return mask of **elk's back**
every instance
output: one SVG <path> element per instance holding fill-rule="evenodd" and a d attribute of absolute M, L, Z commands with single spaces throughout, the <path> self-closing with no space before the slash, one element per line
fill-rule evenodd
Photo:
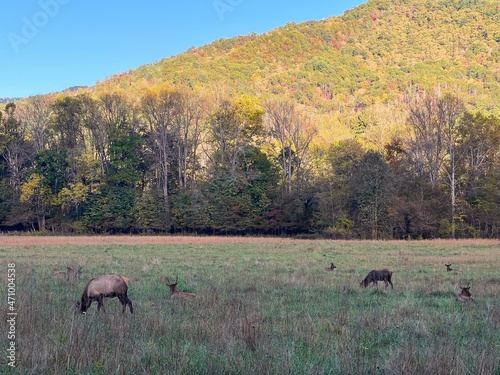
<path fill-rule="evenodd" d="M 101 294 L 105 296 L 109 295 L 120 294 L 125 294 L 128 288 L 126 283 L 122 276 L 113 274 L 111 275 L 106 275 L 95 278 L 90 280 L 84 292 L 87 297 L 94 297 Z"/>

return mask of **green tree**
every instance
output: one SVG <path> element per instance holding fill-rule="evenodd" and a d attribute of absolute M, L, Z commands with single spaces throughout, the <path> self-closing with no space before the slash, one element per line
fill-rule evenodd
<path fill-rule="evenodd" d="M 67 160 L 67 156 L 65 151 L 53 150 L 44 150 L 35 155 L 33 160 L 34 164 L 29 173 L 35 173 L 41 177 L 41 184 L 46 187 L 49 188 L 53 195 L 57 195 L 61 190 L 61 189 L 67 185 L 68 181 L 67 177 L 68 173 L 69 164 Z"/>
<path fill-rule="evenodd" d="M 238 164 L 241 168 L 237 174 L 240 178 L 234 179 L 230 173 L 220 174 L 206 182 L 202 187 L 207 201 L 206 209 L 210 220 L 210 227 L 223 232 L 268 230 L 265 215 L 272 206 L 273 200 L 277 193 L 278 172 L 276 168 L 266 155 L 255 147 L 249 147 L 240 157 Z"/>
<path fill-rule="evenodd" d="M 8 170 L 7 161 L 3 154 L 4 150 L 5 134 L 0 133 L 0 140 L 1 138 L 0 147 L 0 208 L 0 224 L 3 223 L 8 214 L 13 203 L 12 200 L 12 192 L 9 187 Z M 3 118 L 3 114 L 0 110 L 0 129 L 4 129 Z"/>
<path fill-rule="evenodd" d="M 127 228 L 131 226 L 133 222 L 132 211 L 136 196 L 136 192 L 143 177 L 145 172 L 145 168 L 141 154 L 141 149 L 143 141 L 137 134 L 120 138 L 115 141 L 111 147 L 110 152 L 110 166 L 109 171 L 106 177 L 108 192 L 107 196 L 109 205 L 109 212 L 114 216 L 113 221 L 117 227 Z"/>
<path fill-rule="evenodd" d="M 134 219 L 133 226 L 138 230 L 144 232 L 161 232 L 166 230 L 170 227 L 166 226 L 167 220 L 164 208 L 165 204 L 164 199 L 161 193 L 158 189 L 141 189 L 143 190 L 136 189 L 135 199 L 131 214 Z"/>
<path fill-rule="evenodd" d="M 20 189 L 22 181 L 22 176 L 25 169 L 29 164 L 32 153 L 32 144 L 26 140 L 26 130 L 22 123 L 16 118 L 16 105 L 13 103 L 8 103 L 5 108 L 5 113 L 0 122 L 0 152 L 6 163 L 9 179 L 10 188 L 12 189 L 14 199 L 18 199 L 20 195 Z"/>
<path fill-rule="evenodd" d="M 444 185 L 433 187 L 427 176 L 416 172 L 414 162 L 409 151 L 412 145 L 397 137 L 385 145 L 385 158 L 394 179 L 394 186 L 395 195 L 389 211 L 393 229 L 394 238 L 400 239 L 419 238 L 434 238 L 439 236 L 439 228 L 444 219 L 449 223 L 448 227 L 452 228 L 449 218 L 449 195 L 446 191 Z"/>
<path fill-rule="evenodd" d="M 350 195 L 350 183 L 355 167 L 365 152 L 361 144 L 355 140 L 346 140 L 330 145 L 321 159 L 325 162 L 320 166 L 321 173 L 316 178 L 317 193 L 315 194 L 315 198 L 320 208 L 316 217 L 316 225 L 331 236 L 337 237 L 338 236 L 343 237 L 351 235 L 352 221 L 349 217 L 349 208 L 348 199 Z"/>
<path fill-rule="evenodd" d="M 74 97 L 64 96 L 55 100 L 52 105 L 53 117 L 48 148 L 54 150 L 60 150 L 66 152 L 68 162 L 70 167 L 68 175 L 69 181 L 75 182 L 81 166 L 81 161 L 86 152 L 85 134 L 82 124 L 83 113 L 84 109 L 83 102 L 81 97 Z"/>
<path fill-rule="evenodd" d="M 389 212 L 394 196 L 394 178 L 386 162 L 380 154 L 369 150 L 355 166 L 350 184 L 350 190 L 351 214 L 355 221 L 358 227 L 358 231 L 361 237 L 373 239 L 388 238 L 392 238 L 392 227 L 389 218 Z"/>
<path fill-rule="evenodd" d="M 22 193 L 20 198 L 21 202 L 29 204 L 32 211 L 36 217 L 38 230 L 43 232 L 46 228 L 46 217 L 54 202 L 54 196 L 51 191 L 50 188 L 43 184 L 43 177 L 33 172 L 22 187 Z"/>
<path fill-rule="evenodd" d="M 65 152 L 54 150 L 44 150 L 35 155 L 33 161 L 33 166 L 27 171 L 28 179 L 22 186 L 21 202 L 28 203 L 36 218 L 39 230 L 43 231 L 45 230 L 47 218 L 56 214 L 57 207 L 59 206 L 57 197 L 60 192 L 67 184 L 67 178 L 69 167 Z"/>

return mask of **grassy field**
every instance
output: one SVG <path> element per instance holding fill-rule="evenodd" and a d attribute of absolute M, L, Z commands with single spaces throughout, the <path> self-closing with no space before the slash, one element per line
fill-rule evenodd
<path fill-rule="evenodd" d="M 232 238 L 126 237 L 62 238 L 2 236 L 0 242 L 2 315 L 7 317 L 8 265 L 15 263 L 15 308 L 18 313 L 15 326 L 16 368 L 10 368 L 5 349 L 0 360 L 0 373 L 13 374 L 440 374 L 500 374 L 500 241 L 365 242 Z M 107 312 L 97 313 L 95 302 L 86 315 L 75 315 L 74 305 L 89 278 L 108 273 L 121 273 L 130 279 L 128 295 L 134 305 L 134 314 L 121 314 L 121 305 L 116 298 L 104 300 Z M 359 282 L 374 268 L 393 269 L 394 290 L 384 288 L 383 281 L 378 288 L 361 288 Z M 179 277 L 179 290 L 196 293 L 197 299 L 190 301 L 170 301 L 167 286 L 161 282 L 161 276 Z M 69 282 L 55 278 L 53 272 L 83 266 L 83 279 Z M 475 303 L 463 304 L 455 299 L 461 285 L 470 284 Z M 7 328 L 3 328 L 3 349 L 8 347 Z M 339 267 L 332 272 L 323 271 L 332 261 Z M 447 272 L 444 263 L 450 263 L 458 272 Z"/>

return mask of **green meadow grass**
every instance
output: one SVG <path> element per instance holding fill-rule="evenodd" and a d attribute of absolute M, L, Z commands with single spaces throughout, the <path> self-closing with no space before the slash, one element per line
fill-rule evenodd
<path fill-rule="evenodd" d="M 16 263 L 16 308 L 18 312 L 16 327 L 17 367 L 13 369 L 6 365 L 6 355 L 0 359 L 0 373 L 17 374 L 500 374 L 500 246 L 494 243 L 468 242 L 387 242 L 297 241 L 255 243 L 182 245 L 121 245 L 46 247 L 42 246 L 0 247 L 1 270 L 6 274 L 7 263 Z M 75 314 L 74 301 L 79 299 L 86 283 L 90 278 L 108 273 L 121 273 L 130 279 L 128 295 L 134 305 L 134 314 L 122 313 L 118 299 L 105 299 L 106 313 L 98 313 L 94 302 L 86 315 Z M 369 270 L 386 267 L 393 270 L 394 291 L 380 283 L 378 288 L 361 288 L 359 284 Z M 164 275 L 179 279 L 178 290 L 195 293 L 199 296 L 193 301 L 169 301 L 167 286 L 160 281 Z M 83 265 L 82 280 L 69 282 L 54 279 L 53 272 Z M 455 298 L 460 285 L 470 284 L 475 303 L 462 305 Z M 2 281 L 0 293 L 3 315 L 7 315 L 6 282 Z M 332 272 L 323 271 L 332 261 L 339 267 Z M 449 263 L 460 272 L 447 272 L 444 263 Z M 6 332 L 2 340 L 5 347 L 8 341 Z"/>

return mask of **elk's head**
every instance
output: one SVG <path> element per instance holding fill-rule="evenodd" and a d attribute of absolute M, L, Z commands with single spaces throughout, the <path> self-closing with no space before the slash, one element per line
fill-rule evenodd
<path fill-rule="evenodd" d="M 325 268 L 326 271 L 332 271 L 336 268 L 338 267 L 332 262 L 330 266 L 326 267 Z"/>
<path fill-rule="evenodd" d="M 75 314 L 84 314 L 87 312 L 83 311 L 82 310 L 82 305 L 81 301 L 73 301 Z"/>
<path fill-rule="evenodd" d="M 469 285 L 466 287 L 459 286 L 461 290 L 461 291 L 460 295 L 466 297 L 470 297 L 472 296 L 470 292 L 470 285 Z"/>
<path fill-rule="evenodd" d="M 170 293 L 172 294 L 176 292 L 176 287 L 178 284 L 178 276 L 176 276 L 176 281 L 173 283 L 171 283 L 168 277 L 165 277 L 165 281 L 166 285 L 170 288 Z"/>

